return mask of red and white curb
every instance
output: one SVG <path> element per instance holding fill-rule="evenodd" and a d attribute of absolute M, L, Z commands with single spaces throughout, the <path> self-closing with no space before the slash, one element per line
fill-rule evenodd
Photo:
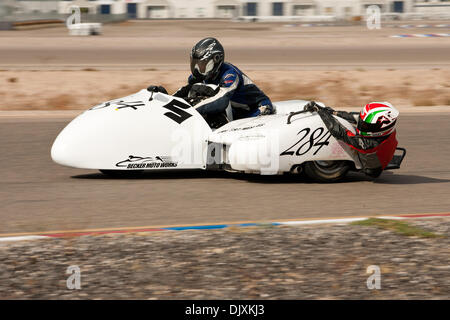
<path fill-rule="evenodd" d="M 366 220 L 370 218 L 390 219 L 401 220 L 424 218 L 450 217 L 450 213 L 437 213 L 435 214 L 411 214 L 387 216 L 373 216 L 346 218 L 310 219 L 312 220 L 294 220 L 274 222 L 254 222 L 217 224 L 207 225 L 176 226 L 162 227 L 141 227 L 110 229 L 84 230 L 78 231 L 69 231 L 49 232 L 38 234 L 17 235 L 0 237 L 0 242 L 9 242 L 55 238 L 77 237 L 87 235 L 98 235 L 120 233 L 137 233 L 144 232 L 167 231 L 203 230 L 219 229 L 223 229 L 231 227 L 244 227 L 267 226 L 279 226 L 284 225 L 289 226 L 304 225 L 327 224 L 345 224 L 353 222 Z"/>

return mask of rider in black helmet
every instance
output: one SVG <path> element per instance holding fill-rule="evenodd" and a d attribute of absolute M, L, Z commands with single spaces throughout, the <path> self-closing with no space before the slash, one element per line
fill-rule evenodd
<path fill-rule="evenodd" d="M 192 48 L 190 59 L 191 74 L 188 79 L 188 84 L 177 91 L 174 96 L 186 98 L 195 83 L 210 84 L 214 84 L 219 86 L 214 95 L 198 103 L 196 106 L 198 112 L 205 116 L 224 112 L 230 102 L 233 110 L 233 116 L 235 119 L 269 114 L 273 113 L 273 107 L 270 100 L 246 75 L 233 65 L 224 61 L 225 55 L 224 48 L 217 39 L 209 37 L 201 40 Z"/>
<path fill-rule="evenodd" d="M 218 74 L 220 68 L 224 62 L 224 58 L 225 54 L 224 49 L 220 42 L 214 38 L 205 38 L 199 42 L 192 48 L 190 56 L 190 67 L 192 75 L 194 78 L 200 81 L 210 81 L 216 78 Z"/>

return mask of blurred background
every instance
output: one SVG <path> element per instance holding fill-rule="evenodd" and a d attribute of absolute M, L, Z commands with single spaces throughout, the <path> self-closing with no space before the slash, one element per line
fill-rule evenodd
<path fill-rule="evenodd" d="M 55 240 L 0 243 L 0 298 L 212 298 L 231 299 L 368 298 L 449 298 L 450 279 L 448 271 L 449 218 L 418 222 L 412 237 L 391 231 L 406 228 L 401 224 L 380 229 L 369 226 L 278 227 L 230 228 L 220 231 L 175 231 L 98 236 L 107 230 L 174 225 L 221 224 L 225 222 L 252 221 L 259 222 L 367 215 L 442 213 L 450 208 L 449 128 L 450 86 L 450 1 L 334 0 L 102 0 L 42 1 L 0 0 L 0 164 L 0 234 L 12 236 L 53 232 Z M 225 59 L 243 70 L 272 100 L 316 99 L 334 108 L 355 111 L 370 101 L 390 101 L 400 112 L 398 143 L 409 151 L 400 171 L 383 173 L 376 181 L 354 173 L 338 184 L 322 184 L 279 177 L 197 173 L 175 174 L 151 173 L 135 179 L 111 179 L 99 172 L 59 166 L 50 160 L 50 148 L 57 134 L 79 113 L 103 101 L 121 97 L 152 85 L 164 85 L 170 93 L 186 83 L 189 72 L 189 56 L 192 46 L 203 37 L 217 37 L 225 49 Z M 383 276 L 382 291 L 366 289 L 366 267 L 380 264 Z M 82 290 L 69 291 L 66 286 L 66 269 L 70 265 L 79 265 L 82 273 Z M 77 230 L 76 235 L 87 235 L 73 238 L 69 230 Z"/>
<path fill-rule="evenodd" d="M 262 20 L 331 21 L 360 20 L 365 14 L 365 9 L 371 5 L 378 5 L 384 17 L 388 17 L 392 19 L 406 19 L 410 18 L 425 19 L 447 19 L 449 14 L 447 10 L 449 5 L 447 0 L 430 0 L 426 1 L 410 0 L 395 1 L 391 0 L 289 0 L 274 1 L 270 0 L 249 1 L 243 0 L 200 0 L 194 2 L 179 0 L 44 0 L 2 0 L 3 14 L 10 21 L 51 18 L 58 19 L 69 13 L 70 6 L 75 5 L 80 7 L 84 15 L 98 15 L 106 20 L 119 18 L 126 19 L 191 19 L 200 18 L 243 19 Z"/>
<path fill-rule="evenodd" d="M 188 75 L 189 49 L 200 39 L 207 36 L 217 37 L 226 47 L 226 60 L 237 65 L 274 99 L 318 99 L 338 107 L 357 107 L 369 100 L 389 99 L 394 105 L 409 106 L 450 105 L 449 74 L 444 68 L 448 67 L 450 52 L 448 33 L 449 29 L 450 1 L 440 0 L 430 1 L 312 0 L 258 1 L 224 0 L 179 1 L 171 0 L 114 0 L 34 1 L 2 0 L 0 6 L 0 29 L 9 31 L 0 31 L 0 67 L 4 85 L 0 89 L 3 98 L 0 109 L 84 109 L 101 101 L 126 95 L 150 84 L 162 84 L 172 91 L 183 84 Z M 367 8 L 375 4 L 380 10 L 380 17 L 367 16 Z M 79 8 L 80 21 L 76 20 L 74 6 Z M 80 23 L 68 28 L 65 22 Z"/>

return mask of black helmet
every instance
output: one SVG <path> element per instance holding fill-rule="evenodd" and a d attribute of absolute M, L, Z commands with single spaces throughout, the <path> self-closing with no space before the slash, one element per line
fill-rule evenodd
<path fill-rule="evenodd" d="M 215 79 L 218 74 L 220 68 L 224 61 L 224 51 L 223 47 L 217 39 L 213 38 L 205 38 L 198 42 L 192 49 L 190 59 L 190 66 L 192 74 L 195 78 L 202 80 L 210 80 Z"/>

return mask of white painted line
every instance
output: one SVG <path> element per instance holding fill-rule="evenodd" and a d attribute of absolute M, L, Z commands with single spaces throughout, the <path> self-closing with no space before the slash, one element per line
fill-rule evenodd
<path fill-rule="evenodd" d="M 13 242 L 18 241 L 33 240 L 46 239 L 50 237 L 44 236 L 34 236 L 30 235 L 32 236 L 25 236 L 7 237 L 0 237 L 0 242 Z"/>
<path fill-rule="evenodd" d="M 271 222 L 268 224 L 277 225 L 301 225 L 324 224 L 344 224 L 359 221 L 363 221 L 371 218 L 386 219 L 401 220 L 405 220 L 417 218 L 430 218 L 449 217 L 450 213 L 427 214 L 406 216 L 373 216 L 349 218 L 318 219 L 314 220 L 289 221 Z M 59 238 L 63 236 L 39 235 L 27 235 L 25 236 L 20 236 L 0 237 L 0 242 L 8 242 L 30 240 L 35 240 L 53 238 Z M 184 229 L 198 229 L 200 226 L 187 226 L 185 227 L 149 227 L 147 228 L 162 229 L 168 230 L 173 228 L 181 230 Z M 235 224 L 222 224 L 220 225 L 211 225 L 208 227 L 220 226 L 220 230 L 221 229 L 229 227 L 235 227 L 239 225 Z M 255 222 L 251 223 L 247 222 L 242 224 L 246 224 L 253 225 L 259 222 Z M 108 233 L 107 231 L 103 230 L 103 233 Z M 129 230 L 132 232 L 137 232 L 136 231 Z"/>
<path fill-rule="evenodd" d="M 347 218 L 327 219 L 310 220 L 298 221 L 291 221 L 277 222 L 273 222 L 282 225 L 308 225 L 312 224 L 341 223 L 349 223 L 357 221 L 361 221 L 366 220 L 372 218 L 383 219 L 400 220 L 404 220 L 416 218 L 413 216 L 409 217 L 391 216 L 374 216 L 372 217 Z M 438 218 L 443 216 L 431 216 L 429 217 L 421 217 L 424 218 Z"/>
<path fill-rule="evenodd" d="M 314 220 L 296 221 L 278 222 L 274 222 L 283 225 L 303 225 L 314 224 L 335 223 L 348 223 L 352 222 L 357 221 L 367 220 L 369 218 L 344 218 L 342 219 L 328 219 Z"/>

